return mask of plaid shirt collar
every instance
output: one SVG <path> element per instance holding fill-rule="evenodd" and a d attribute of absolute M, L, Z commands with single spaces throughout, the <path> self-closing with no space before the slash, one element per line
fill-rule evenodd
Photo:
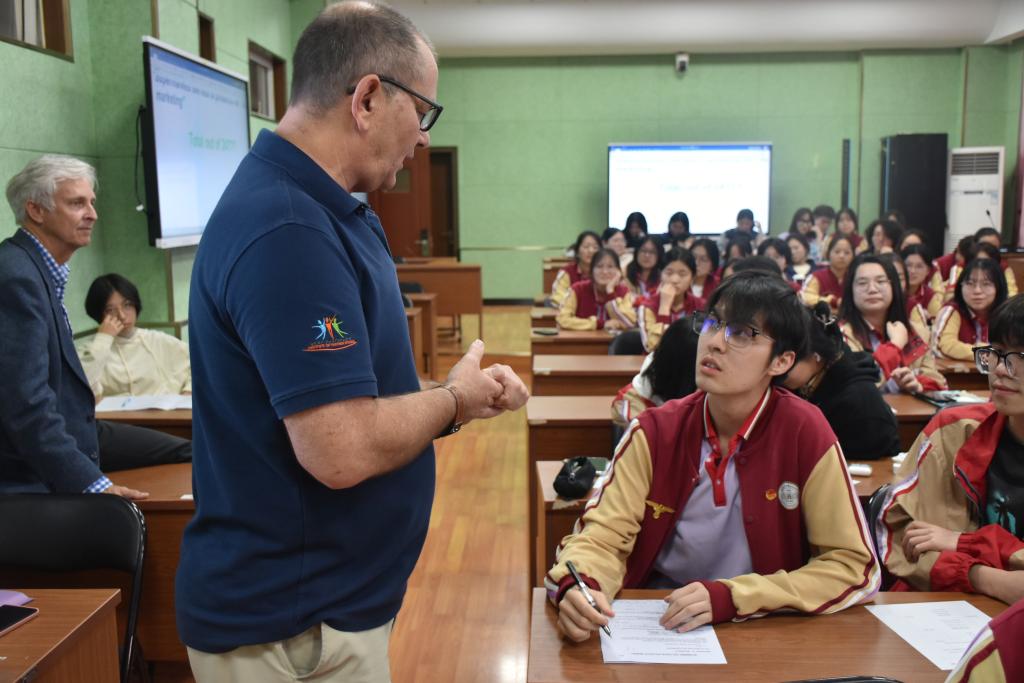
<path fill-rule="evenodd" d="M 30 232 L 22 228 L 19 229 L 30 238 L 37 248 L 44 262 L 56 288 L 59 300 L 63 303 L 64 293 L 66 286 L 70 276 L 70 267 L 67 263 L 63 264 L 58 264 L 52 255 L 40 241 Z"/>

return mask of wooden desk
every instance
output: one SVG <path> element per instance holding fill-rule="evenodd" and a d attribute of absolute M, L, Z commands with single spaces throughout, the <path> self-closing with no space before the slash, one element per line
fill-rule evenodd
<path fill-rule="evenodd" d="M 562 641 L 556 629 L 556 610 L 548 604 L 544 590 L 535 587 L 532 597 L 532 612 L 527 683 L 558 683 L 577 680 L 582 683 L 678 681 L 682 680 L 717 681 L 775 681 L 862 675 L 886 676 L 909 683 L 913 681 L 943 681 L 947 673 L 938 669 L 861 605 L 837 613 L 823 616 L 779 615 L 737 623 L 717 624 L 715 630 L 728 663 L 724 665 L 603 665 L 599 640 L 596 635 L 580 645 Z M 955 593 L 879 593 L 874 602 L 880 604 L 934 601 L 965 600 L 990 616 L 997 616 L 1007 606 L 988 597 Z M 623 591 L 620 597 L 636 599 L 661 599 L 668 591 Z"/>
<path fill-rule="evenodd" d="M 616 394 L 621 388 L 630 383 L 639 370 L 645 357 L 638 355 L 631 356 L 560 355 L 534 355 L 533 360 L 533 377 L 532 394 L 536 396 L 565 395 L 593 395 L 606 396 Z"/>
<path fill-rule="evenodd" d="M 423 350 L 427 363 L 428 377 L 432 377 L 438 371 L 437 312 L 437 303 L 438 295 L 434 293 L 412 293 L 406 295 L 415 307 L 423 310 Z"/>
<path fill-rule="evenodd" d="M 104 412 L 95 414 L 97 419 L 130 424 L 153 429 L 186 439 L 192 440 L 192 411 L 187 409 L 166 411 L 162 410 L 128 411 Z"/>
<path fill-rule="evenodd" d="M 136 502 L 145 517 L 148 537 L 143 577 L 143 588 L 137 633 L 148 661 L 187 661 L 187 653 L 177 634 L 174 601 L 174 581 L 179 559 L 184 528 L 194 515 L 194 501 L 181 499 L 182 494 L 192 494 L 192 469 L 191 462 L 142 468 L 118 472 L 115 480 L 118 484 L 149 492 L 150 498 Z"/>
<path fill-rule="evenodd" d="M 119 679 L 119 655 L 116 608 L 120 601 L 120 590 L 114 589 L 70 590 L 66 589 L 23 589 L 33 600 L 27 605 L 40 609 L 36 617 L 0 638 L 0 679 L 7 681 L 32 681 L 36 683 L 66 682 L 83 683 L 108 683 Z"/>
<path fill-rule="evenodd" d="M 936 366 L 939 372 L 946 378 L 950 389 L 962 389 L 974 391 L 981 390 L 989 390 L 988 378 L 979 372 L 972 361 L 960 361 L 941 358 L 936 358 Z"/>
<path fill-rule="evenodd" d="M 396 265 L 399 282 L 417 282 L 422 286 L 424 291 L 438 294 L 436 315 L 456 317 L 465 314 L 479 316 L 482 336 L 482 312 L 483 308 L 482 297 L 481 270 L 480 265 L 448 261 L 433 261 L 426 263 Z"/>
<path fill-rule="evenodd" d="M 553 487 L 553 482 L 563 464 L 563 460 L 542 460 L 535 463 L 536 494 L 532 497 L 537 525 L 531 536 L 534 546 L 531 555 L 534 561 L 531 565 L 535 587 L 542 585 L 544 575 L 554 563 L 556 545 L 567 535 L 571 533 L 576 520 L 582 513 L 586 504 L 591 496 L 575 500 L 559 498 Z M 854 461 L 850 463 L 866 464 L 872 467 L 872 474 L 868 476 L 853 476 L 856 492 L 860 501 L 865 506 L 873 493 L 881 486 L 894 481 L 893 463 L 891 459 L 886 458 L 881 460 L 868 462 Z"/>
<path fill-rule="evenodd" d="M 543 265 L 542 286 L 542 291 L 550 293 L 554 282 L 558 273 L 565 265 L 564 263 L 546 263 Z"/>
<path fill-rule="evenodd" d="M 430 263 L 445 262 L 449 263 L 458 261 L 456 257 L 441 257 L 429 256 L 427 257 L 404 257 L 403 260 L 405 264 L 425 264 Z"/>
<path fill-rule="evenodd" d="M 530 312 L 531 320 L 531 329 L 544 328 L 551 329 L 557 327 L 556 319 L 558 311 L 554 308 L 541 305 L 532 307 Z"/>
<path fill-rule="evenodd" d="M 937 411 L 937 407 L 930 403 L 908 394 L 900 393 L 898 394 L 883 394 L 883 398 L 893 411 L 897 420 L 901 450 L 906 451 Z"/>
<path fill-rule="evenodd" d="M 571 354 L 582 355 L 607 355 L 609 346 L 614 336 L 608 332 L 602 330 L 584 331 L 575 331 L 559 330 L 557 334 L 552 336 L 540 335 L 535 332 L 531 332 L 531 355 Z"/>
<path fill-rule="evenodd" d="M 424 322 L 421 308 L 406 308 L 405 310 L 413 355 L 417 373 L 421 377 L 427 377 L 426 358 L 424 354 L 424 344 L 423 339 L 424 333 L 423 326 Z"/>

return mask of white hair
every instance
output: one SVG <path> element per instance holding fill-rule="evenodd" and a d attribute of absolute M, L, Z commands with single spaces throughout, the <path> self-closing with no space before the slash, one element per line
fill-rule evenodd
<path fill-rule="evenodd" d="M 92 165 L 71 156 L 47 154 L 30 161 L 25 167 L 9 181 L 6 187 L 6 197 L 15 217 L 17 224 L 23 226 L 26 219 L 26 204 L 30 201 L 49 210 L 55 209 L 54 198 L 58 185 L 62 182 L 70 180 L 87 180 L 95 190 L 96 184 L 96 172 Z"/>

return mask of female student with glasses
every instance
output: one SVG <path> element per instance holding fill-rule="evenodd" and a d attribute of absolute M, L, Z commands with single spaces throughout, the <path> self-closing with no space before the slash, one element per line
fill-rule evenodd
<path fill-rule="evenodd" d="M 852 351 L 870 351 L 882 372 L 881 385 L 884 391 L 891 393 L 943 389 L 947 386 L 945 379 L 937 370 L 929 348 L 929 332 L 921 311 L 908 318 L 897 273 L 891 261 L 877 255 L 863 254 L 855 259 L 849 270 L 839 316 L 846 343 Z"/>
<path fill-rule="evenodd" d="M 635 252 L 633 260 L 626 266 L 626 283 L 631 293 L 636 297 L 644 297 L 652 295 L 656 292 L 660 281 L 661 264 L 664 251 L 658 238 L 653 236 L 646 236 L 640 243 Z"/>
<path fill-rule="evenodd" d="M 643 412 L 628 428 L 611 462 L 612 473 L 558 549 L 556 562 L 544 580 L 550 598 L 559 610 L 558 627 L 573 641 L 584 641 L 613 615 L 610 602 L 621 588 L 671 588 L 659 625 L 668 630 L 689 631 L 704 624 L 742 620 L 779 611 L 818 614 L 835 612 L 870 599 L 879 588 L 880 574 L 860 507 L 835 437 L 818 409 L 777 385 L 807 349 L 805 315 L 797 296 L 779 277 L 755 271 L 737 273 L 714 290 L 706 312 L 693 316 L 697 332 L 696 393 Z M 566 566 L 570 560 L 591 589 L 599 609 L 590 607 Z"/>
<path fill-rule="evenodd" d="M 935 415 L 911 447 L 897 475 L 902 480 L 889 492 L 880 518 L 878 543 L 887 568 L 900 579 L 896 587 L 928 591 L 979 592 L 1011 604 L 1024 596 L 1024 398 L 1024 295 L 1018 295 L 998 306 L 992 315 L 990 344 L 973 349 L 977 369 L 988 377 L 991 402 L 947 408 Z"/>
<path fill-rule="evenodd" d="M 630 296 L 628 288 L 623 283 L 617 255 L 609 249 L 601 249 L 593 258 L 591 278 L 578 282 L 571 287 L 559 310 L 556 320 L 560 328 L 571 330 L 624 329 L 632 326 L 631 322 L 619 316 L 613 304 L 619 301 L 619 308 L 628 308 Z"/>
<path fill-rule="evenodd" d="M 941 308 L 933 329 L 933 347 L 937 356 L 953 359 L 969 361 L 973 359 L 973 347 L 987 344 L 989 340 L 989 318 L 992 311 L 1008 298 L 1006 281 L 997 261 L 990 259 L 973 259 L 965 265 L 957 280 L 953 301 Z"/>

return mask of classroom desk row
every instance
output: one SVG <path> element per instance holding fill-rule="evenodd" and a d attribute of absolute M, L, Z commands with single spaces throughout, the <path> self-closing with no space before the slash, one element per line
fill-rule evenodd
<path fill-rule="evenodd" d="M 947 675 L 862 606 L 855 606 L 834 614 L 821 616 L 777 615 L 735 623 L 719 623 L 714 628 L 727 662 L 723 665 L 603 664 L 599 639 L 595 636 L 578 645 L 562 640 L 556 628 L 556 611 L 548 602 L 543 588 L 533 588 L 527 683 L 611 683 L 650 683 L 654 681 L 696 680 L 709 682 L 821 680 L 852 676 L 877 676 L 900 681 L 944 681 Z M 964 600 L 993 618 L 1006 609 L 1006 605 L 986 596 L 956 593 L 878 593 L 872 603 L 888 605 L 895 604 Z M 618 597 L 628 599 L 662 599 L 668 591 L 644 590 L 626 590 Z"/>
<path fill-rule="evenodd" d="M 480 265 L 463 263 L 448 259 L 433 258 L 424 262 L 408 262 L 396 265 L 397 276 L 400 283 L 416 283 L 422 286 L 424 292 L 437 294 L 436 316 L 444 316 L 456 318 L 462 315 L 478 315 L 482 336 L 483 322 L 483 307 L 481 269 Z"/>

